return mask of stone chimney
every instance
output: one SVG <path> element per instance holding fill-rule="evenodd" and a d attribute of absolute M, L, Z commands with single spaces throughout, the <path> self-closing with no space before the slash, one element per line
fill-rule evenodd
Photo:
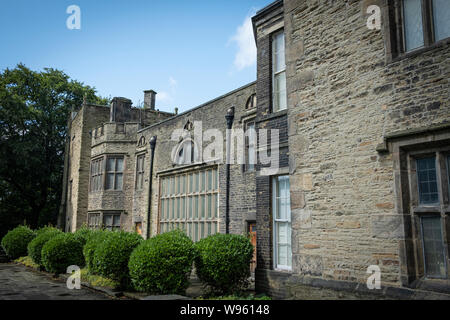
<path fill-rule="evenodd" d="M 146 109 L 155 110 L 155 103 L 156 95 L 157 93 L 153 90 L 147 90 L 145 91 L 144 92 L 144 109 Z"/>
<path fill-rule="evenodd" d="M 126 98 L 120 97 L 116 97 L 111 100 L 110 116 L 110 122 L 125 122 L 130 121 L 131 113 L 132 101 Z"/>

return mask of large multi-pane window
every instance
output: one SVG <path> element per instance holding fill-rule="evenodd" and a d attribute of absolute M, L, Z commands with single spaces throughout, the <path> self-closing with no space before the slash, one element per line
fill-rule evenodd
<path fill-rule="evenodd" d="M 218 169 L 214 168 L 191 172 L 176 174 L 169 176 L 161 177 L 160 182 L 160 232 L 162 233 L 176 229 L 182 229 L 193 241 L 197 241 L 203 238 L 218 232 L 219 223 L 218 198 L 219 185 L 218 184 Z"/>
<path fill-rule="evenodd" d="M 450 0 L 403 0 L 403 11 L 404 43 L 405 51 L 408 52 L 431 44 L 444 39 L 450 37 Z"/>
<path fill-rule="evenodd" d="M 287 108 L 286 81 L 286 75 L 285 52 L 285 37 L 284 32 L 279 32 L 274 34 L 272 38 L 272 84 L 273 112 L 281 111 Z"/>
<path fill-rule="evenodd" d="M 103 180 L 103 158 L 98 158 L 100 159 L 96 159 L 91 162 L 91 176 L 90 191 L 97 191 L 102 190 Z"/>
<path fill-rule="evenodd" d="M 145 155 L 140 155 L 137 157 L 136 172 L 136 189 L 141 190 L 139 189 L 143 189 L 144 179 L 144 174 L 145 172 L 144 167 L 145 159 Z"/>
<path fill-rule="evenodd" d="M 289 176 L 278 176 L 273 178 L 272 191 L 273 194 L 272 199 L 273 227 L 274 242 L 273 246 L 274 268 L 277 269 L 291 270 L 292 266 L 291 232 L 291 221 L 290 198 L 290 187 Z"/>
<path fill-rule="evenodd" d="M 123 157 L 108 157 L 106 164 L 106 185 L 105 190 L 122 190 L 123 186 L 123 164 L 124 160 Z"/>

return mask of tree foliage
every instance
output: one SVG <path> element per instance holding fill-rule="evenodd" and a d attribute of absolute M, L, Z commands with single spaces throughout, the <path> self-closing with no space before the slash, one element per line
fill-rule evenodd
<path fill-rule="evenodd" d="M 1 237 L 7 230 L 24 221 L 33 228 L 51 223 L 55 224 L 61 195 L 67 121 L 71 110 L 78 110 L 81 106 L 85 96 L 87 101 L 99 104 L 106 104 L 107 100 L 96 96 L 95 89 L 80 82 L 72 80 L 64 72 L 50 68 L 45 68 L 42 72 L 32 71 L 20 63 L 16 68 L 3 70 L 0 74 L 0 229 Z"/>

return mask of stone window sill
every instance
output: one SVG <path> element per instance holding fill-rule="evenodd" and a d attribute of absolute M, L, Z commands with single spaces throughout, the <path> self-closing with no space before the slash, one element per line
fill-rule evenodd
<path fill-rule="evenodd" d="M 408 52 L 399 54 L 397 57 L 391 59 L 388 63 L 388 65 L 392 63 L 395 63 L 402 60 L 407 59 L 411 59 L 423 54 L 429 51 L 435 50 L 435 49 L 448 46 L 450 43 L 450 38 L 446 38 L 446 39 L 441 40 L 429 46 L 420 48 L 413 51 Z"/>

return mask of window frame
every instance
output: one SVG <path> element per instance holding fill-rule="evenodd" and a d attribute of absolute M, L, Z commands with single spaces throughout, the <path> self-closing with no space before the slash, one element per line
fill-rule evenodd
<path fill-rule="evenodd" d="M 246 110 L 252 110 L 252 109 L 256 108 L 257 104 L 257 97 L 256 93 L 255 93 L 251 95 L 247 100 L 245 107 Z"/>
<path fill-rule="evenodd" d="M 256 118 L 252 118 L 244 121 L 245 137 L 244 147 L 245 157 L 245 163 L 244 168 L 246 172 L 252 172 L 256 171 L 257 157 L 257 147 L 258 145 L 256 129 Z M 253 145 L 252 146 L 254 150 L 254 157 L 255 161 L 254 165 L 249 163 L 250 145 L 250 138 L 247 131 L 250 124 L 253 124 L 255 132 L 255 140 Z"/>
<path fill-rule="evenodd" d="M 89 213 L 88 214 L 88 219 L 87 224 L 89 229 L 93 229 L 94 230 L 103 228 L 102 227 L 102 214 L 99 212 L 91 212 Z M 92 220 L 93 216 L 96 216 L 97 218 L 97 223 L 91 223 L 91 218 Z"/>
<path fill-rule="evenodd" d="M 450 235 L 445 231 L 450 229 L 449 187 L 448 176 L 449 175 L 447 162 L 450 155 L 450 147 L 442 146 L 444 147 L 423 147 L 407 151 L 406 158 L 408 169 L 408 177 L 410 185 L 409 192 L 409 204 L 412 216 L 412 236 L 415 241 L 415 258 L 417 267 L 417 277 L 426 280 L 433 279 L 450 280 L 450 271 L 448 267 L 449 251 L 449 243 L 448 239 Z M 440 217 L 442 238 L 442 245 L 444 249 L 444 256 L 445 276 L 428 275 L 426 268 L 426 258 L 422 226 L 422 219 L 428 217 Z M 420 202 L 420 193 L 418 185 L 417 160 L 430 157 L 435 157 L 436 164 L 435 168 L 438 194 L 438 202 L 426 204 Z"/>
<path fill-rule="evenodd" d="M 138 190 L 143 190 L 144 186 L 145 172 L 145 153 L 141 154 L 138 154 L 136 157 L 136 174 L 135 189 Z M 142 160 L 142 168 L 139 167 L 140 161 L 141 158 Z"/>
<path fill-rule="evenodd" d="M 272 233 L 273 239 L 272 244 L 273 250 L 272 254 L 273 264 L 273 269 L 277 271 L 284 271 L 291 272 L 293 263 L 292 258 L 292 213 L 290 207 L 290 200 L 287 206 L 289 210 L 289 219 L 276 219 L 277 198 L 276 189 L 277 191 L 276 185 L 279 181 L 278 179 L 281 177 L 287 177 L 290 182 L 290 175 L 279 175 L 277 176 L 272 176 L 272 180 L 271 187 L 272 185 L 271 194 L 272 201 L 271 203 L 272 225 Z M 291 239 L 289 239 L 290 247 L 290 265 L 282 265 L 278 264 L 278 253 L 277 246 L 278 248 L 277 237 L 277 222 L 288 223 L 290 231 L 290 235 Z M 290 198 L 290 187 L 288 193 Z"/>
<path fill-rule="evenodd" d="M 121 230 L 122 228 L 122 213 L 120 212 L 103 212 L 101 217 L 102 227 L 104 229 L 112 231 Z M 105 217 L 107 217 L 110 216 L 112 217 L 112 225 L 110 226 L 106 226 L 105 221 Z M 114 217 L 118 217 L 117 216 L 119 217 L 119 226 L 115 226 L 114 223 Z"/>
<path fill-rule="evenodd" d="M 421 0 L 422 17 L 424 44 L 423 46 L 407 51 L 406 46 L 405 25 L 404 0 L 395 0 L 393 1 L 389 1 L 385 7 L 383 7 L 383 16 L 387 17 L 384 22 L 384 28 L 386 36 L 386 41 L 385 43 L 388 62 L 394 61 L 408 57 L 413 57 L 425 51 L 431 50 L 437 47 L 450 44 L 450 37 L 435 41 L 435 27 L 433 13 L 433 5 L 432 0 Z"/>
<path fill-rule="evenodd" d="M 158 221 L 158 233 L 163 233 L 174 229 L 174 228 L 182 226 L 188 235 L 193 241 L 197 241 L 201 239 L 201 226 L 203 226 L 204 235 L 208 233 L 208 222 L 211 226 L 211 234 L 219 233 L 220 228 L 219 193 L 219 169 L 217 165 L 204 168 L 202 168 L 173 173 L 160 176 L 159 182 Z M 211 206 L 212 212 L 208 215 L 208 197 L 211 196 Z M 176 214 L 176 208 L 181 205 L 184 209 L 184 213 Z M 208 173 L 211 172 L 211 190 L 208 186 Z M 201 199 L 203 199 L 204 217 L 201 213 Z M 184 186 L 181 182 L 178 184 L 180 177 L 184 177 Z M 205 172 L 203 184 L 201 182 L 202 172 Z M 192 218 L 190 215 L 189 208 L 192 207 Z M 195 225 L 197 225 L 197 232 L 195 232 Z M 215 230 L 212 229 L 215 225 Z"/>
<path fill-rule="evenodd" d="M 281 112 L 288 109 L 287 94 L 287 84 L 286 73 L 287 69 L 286 64 L 286 56 L 285 58 L 284 69 L 275 72 L 275 64 L 276 66 L 274 47 L 276 47 L 275 42 L 278 35 L 282 34 L 284 39 L 284 46 L 283 50 L 284 56 L 286 53 L 286 38 L 285 33 L 283 28 L 272 33 L 270 39 L 271 39 L 270 43 L 271 53 L 271 64 L 270 62 L 271 68 L 271 103 L 272 107 L 271 109 L 272 113 Z M 286 88 L 285 93 L 286 106 L 282 109 L 280 106 L 276 107 L 278 103 L 276 101 L 277 95 L 275 89 L 275 78 L 284 73 L 285 77 L 285 84 Z"/>
<path fill-rule="evenodd" d="M 104 188 L 105 191 L 123 191 L 124 187 L 125 157 L 122 155 L 107 155 L 106 158 L 104 166 L 105 177 Z M 107 163 L 109 159 L 114 159 L 114 170 L 112 171 L 108 171 L 107 168 Z M 122 175 L 122 183 L 121 188 L 117 188 L 117 178 L 116 180 L 118 174 Z M 113 188 L 107 188 L 108 182 L 108 175 L 113 175 L 113 180 L 112 182 Z M 117 171 L 117 162 L 118 158 L 122 160 L 122 171 Z"/>
<path fill-rule="evenodd" d="M 104 185 L 105 179 L 104 175 L 105 171 L 105 163 L 103 155 L 102 157 L 98 157 L 91 159 L 91 163 L 89 185 L 89 192 L 92 193 L 104 190 Z M 98 168 L 98 172 L 94 173 L 93 171 L 96 163 L 100 163 L 101 164 Z M 95 180 L 93 179 L 98 178 Z"/>

